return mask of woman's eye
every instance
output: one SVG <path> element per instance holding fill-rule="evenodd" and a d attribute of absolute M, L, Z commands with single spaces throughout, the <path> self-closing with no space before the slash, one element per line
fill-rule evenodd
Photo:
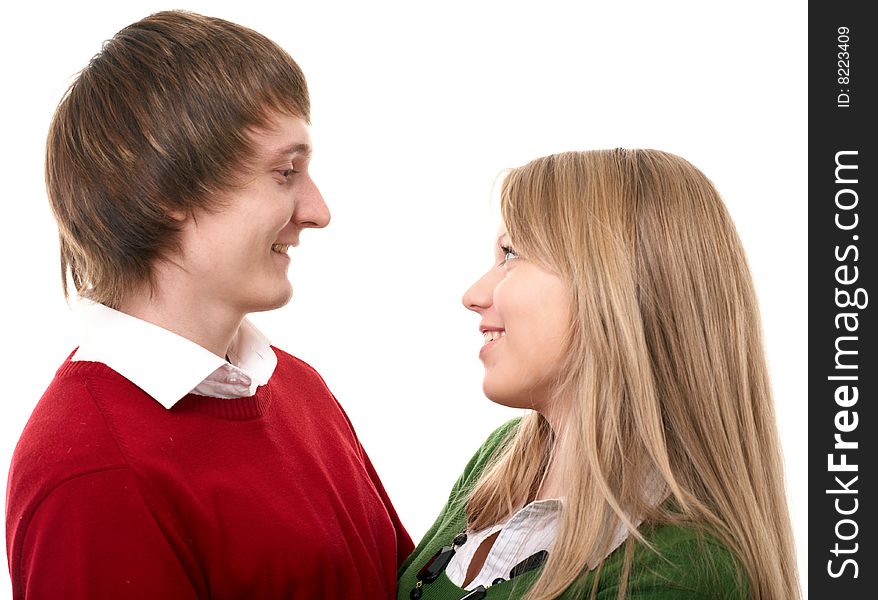
<path fill-rule="evenodd" d="M 506 265 L 510 261 L 514 259 L 518 258 L 518 254 L 510 247 L 506 246 L 501 246 L 501 250 L 503 253 L 503 260 L 501 261 L 501 265 Z"/>
<path fill-rule="evenodd" d="M 288 179 L 291 175 L 299 173 L 300 172 L 292 168 L 288 168 L 288 169 L 281 170 L 280 173 L 284 179 Z"/>

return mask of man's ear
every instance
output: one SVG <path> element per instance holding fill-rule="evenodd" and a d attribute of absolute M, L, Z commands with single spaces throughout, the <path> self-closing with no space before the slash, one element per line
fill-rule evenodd
<path fill-rule="evenodd" d="M 177 222 L 182 223 L 186 221 L 188 217 L 188 213 L 186 211 L 179 209 L 166 209 L 165 211 L 168 217 Z"/>

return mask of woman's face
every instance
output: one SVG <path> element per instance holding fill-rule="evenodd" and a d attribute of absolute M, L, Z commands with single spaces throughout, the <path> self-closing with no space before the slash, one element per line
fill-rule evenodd
<path fill-rule="evenodd" d="M 463 297 L 464 306 L 481 315 L 480 330 L 485 339 L 479 355 L 485 367 L 483 390 L 487 397 L 497 403 L 516 408 L 532 408 L 545 414 L 552 408 L 549 404 L 553 383 L 560 369 L 564 339 L 570 324 L 570 291 L 568 285 L 558 276 L 517 255 L 505 228 L 501 226 L 496 243 L 494 265 L 466 291 Z"/>

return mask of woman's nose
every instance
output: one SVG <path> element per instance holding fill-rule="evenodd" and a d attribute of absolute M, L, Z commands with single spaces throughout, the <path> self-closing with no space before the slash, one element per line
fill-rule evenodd
<path fill-rule="evenodd" d="M 496 283 L 492 277 L 492 273 L 489 271 L 473 284 L 464 294 L 462 298 L 462 302 L 465 308 L 477 312 L 489 308 L 493 302 L 493 294 Z"/>

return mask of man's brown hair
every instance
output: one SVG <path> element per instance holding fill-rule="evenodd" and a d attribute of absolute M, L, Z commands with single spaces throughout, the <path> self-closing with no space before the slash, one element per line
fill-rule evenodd
<path fill-rule="evenodd" d="M 46 154 L 46 181 L 49 200 L 59 228 L 62 277 L 65 296 L 69 296 L 68 273 L 79 295 L 115 308 L 135 289 L 154 289 L 153 266 L 156 260 L 177 252 L 178 215 L 216 208 L 215 193 L 237 186 L 254 153 L 248 130 L 267 126 L 275 113 L 286 114 L 310 120 L 310 105 L 306 82 L 300 68 L 284 50 L 258 32 L 224 20 L 181 11 L 158 12 L 119 31 L 77 76 L 57 108 L 49 129 Z"/>

